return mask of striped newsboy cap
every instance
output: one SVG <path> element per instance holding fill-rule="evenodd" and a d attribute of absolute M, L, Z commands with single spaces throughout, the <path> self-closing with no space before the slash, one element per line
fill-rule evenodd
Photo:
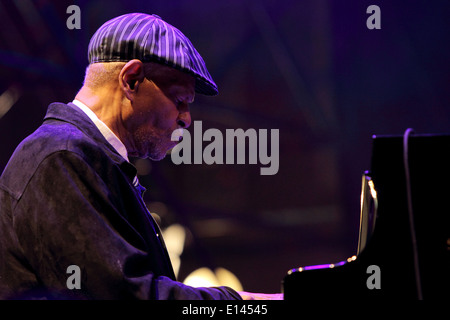
<path fill-rule="evenodd" d="M 157 62 L 177 69 L 193 76 L 196 80 L 195 91 L 200 94 L 211 95 L 218 95 L 218 89 L 207 69 L 204 61 L 190 41 L 181 31 L 164 21 L 159 16 L 140 13 L 129 13 L 109 20 L 100 27 L 91 38 L 88 49 L 89 63 L 127 61 L 138 59 L 144 62 Z"/>

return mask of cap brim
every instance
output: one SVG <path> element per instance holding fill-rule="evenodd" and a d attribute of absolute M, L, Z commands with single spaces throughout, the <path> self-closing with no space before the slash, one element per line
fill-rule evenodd
<path fill-rule="evenodd" d="M 196 77 L 196 79 L 195 92 L 201 94 L 209 96 L 215 96 L 219 94 L 218 89 L 216 85 L 202 79 L 198 77 Z"/>

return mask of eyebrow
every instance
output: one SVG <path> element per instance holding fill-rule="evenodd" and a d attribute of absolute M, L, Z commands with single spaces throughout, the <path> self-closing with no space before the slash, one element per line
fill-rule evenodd
<path fill-rule="evenodd" d="M 196 93 L 194 88 L 193 87 L 192 92 L 189 87 L 183 84 L 179 83 L 173 83 L 172 86 L 174 89 L 175 93 L 179 98 L 183 98 L 184 100 L 188 100 L 190 101 L 186 101 L 190 104 L 194 102 Z"/>
<path fill-rule="evenodd" d="M 189 105 L 190 104 L 194 103 L 195 97 L 195 91 L 193 95 L 190 96 L 192 97 L 189 102 L 188 100 Z"/>

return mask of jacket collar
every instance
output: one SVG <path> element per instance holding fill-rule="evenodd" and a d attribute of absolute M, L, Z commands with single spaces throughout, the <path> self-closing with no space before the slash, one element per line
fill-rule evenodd
<path fill-rule="evenodd" d="M 73 125 L 97 142 L 113 161 L 117 163 L 126 174 L 133 180 L 137 172 L 136 168 L 119 154 L 115 148 L 109 143 L 89 117 L 81 110 L 77 106 L 72 103 L 65 104 L 56 102 L 49 105 L 47 112 L 44 118 L 44 123 L 51 120 L 56 120 L 65 122 Z"/>

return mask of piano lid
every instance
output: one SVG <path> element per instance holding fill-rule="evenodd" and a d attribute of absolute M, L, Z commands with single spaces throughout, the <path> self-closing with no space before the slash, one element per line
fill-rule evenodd
<path fill-rule="evenodd" d="M 397 299 L 428 299 L 450 297 L 450 210 L 449 206 L 450 192 L 450 135 L 416 135 L 408 131 L 402 136 L 373 136 L 373 146 L 370 170 L 364 174 L 361 196 L 360 229 L 357 253 L 354 257 L 336 263 L 314 266 L 299 267 L 289 270 L 283 281 L 283 290 L 286 300 L 331 296 L 335 298 L 364 298 L 377 297 Z"/>

